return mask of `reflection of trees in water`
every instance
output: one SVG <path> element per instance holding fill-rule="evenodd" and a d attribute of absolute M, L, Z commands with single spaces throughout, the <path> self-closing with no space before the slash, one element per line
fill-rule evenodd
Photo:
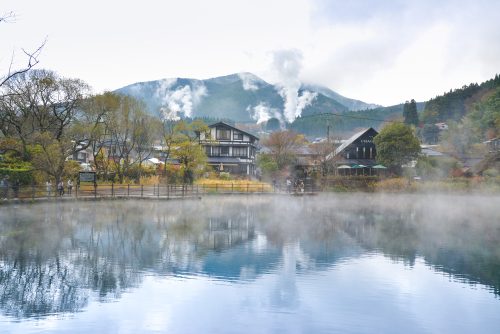
<path fill-rule="evenodd" d="M 67 254 L 60 253 L 60 249 L 65 247 L 67 242 L 64 238 L 66 231 L 65 226 L 61 225 L 61 215 L 54 215 L 54 229 L 50 231 L 46 230 L 43 225 L 47 223 L 45 212 L 40 212 L 32 217 L 21 215 L 12 208 L 5 208 L 0 217 L 0 229 L 0 305 L 5 313 L 19 317 L 66 311 L 76 311 L 86 304 L 88 295 L 80 288 L 79 278 L 74 266 L 68 260 Z M 14 219 L 5 219 L 10 214 Z"/>
<path fill-rule="evenodd" d="M 0 305 L 4 313 L 19 317 L 26 317 L 61 312 L 74 312 L 85 306 L 91 293 L 102 299 L 119 297 L 123 291 L 139 284 L 144 270 L 164 274 L 200 269 L 203 258 L 210 250 L 220 252 L 254 237 L 252 218 L 244 207 L 208 207 L 195 210 L 183 203 L 180 209 L 173 204 L 164 206 L 157 203 L 135 202 L 120 203 L 107 202 L 103 203 L 83 203 L 76 207 L 72 204 L 9 208 L 0 213 Z"/>
<path fill-rule="evenodd" d="M 500 295 L 500 250 L 498 246 L 500 239 L 500 213 L 491 207 L 493 201 L 485 201 L 481 198 L 455 197 L 441 198 L 437 196 L 415 201 L 412 197 L 399 199 L 398 206 L 391 202 L 378 201 L 369 205 L 373 208 L 367 211 L 364 207 L 350 208 L 352 217 L 343 221 L 343 229 L 365 248 L 371 250 L 377 250 L 395 260 L 401 260 L 413 267 L 417 257 L 421 256 L 434 270 L 451 275 L 456 280 L 472 284 L 479 283 L 490 287 L 496 295 Z"/>
<path fill-rule="evenodd" d="M 277 266 L 283 269 L 276 287 L 276 296 L 293 295 L 295 288 L 294 276 L 298 270 L 315 270 L 334 265 L 340 260 L 359 255 L 368 250 L 379 251 L 393 259 L 413 265 L 420 255 L 437 271 L 453 274 L 457 278 L 489 285 L 498 294 L 500 283 L 500 252 L 497 247 L 500 237 L 498 212 L 475 202 L 474 212 L 467 212 L 471 205 L 454 205 L 455 211 L 443 210 L 450 203 L 399 196 L 397 204 L 393 199 L 374 196 L 361 200 L 356 196 L 318 197 L 307 198 L 252 197 L 252 201 L 242 197 L 214 198 L 201 201 L 163 202 L 129 201 L 78 203 L 7 207 L 0 212 L 0 306 L 4 313 L 19 317 L 26 317 L 61 312 L 72 312 L 82 309 L 93 295 L 102 300 L 119 297 L 124 291 L 139 285 L 144 271 L 150 271 L 160 275 L 200 273 L 225 279 L 253 279 Z M 287 307 L 283 302 L 292 300 L 275 298 L 275 302 Z"/>

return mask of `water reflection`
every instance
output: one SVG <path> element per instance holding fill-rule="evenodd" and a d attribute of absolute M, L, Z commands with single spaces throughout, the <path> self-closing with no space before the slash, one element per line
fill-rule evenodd
<path fill-rule="evenodd" d="M 380 253 L 396 262 L 412 268 L 420 258 L 430 267 L 459 281 L 483 285 L 500 295 L 500 213 L 494 204 L 498 199 L 475 197 L 451 197 L 343 195 L 305 198 L 255 197 L 219 197 L 193 201 L 174 202 L 118 201 L 3 207 L 0 212 L 0 308 L 4 314 L 18 319 L 84 310 L 94 299 L 103 302 L 119 299 L 124 292 L 141 286 L 146 275 L 207 277 L 223 281 L 244 284 L 269 273 L 278 275 L 269 301 L 275 310 L 289 311 L 299 307 L 301 297 L 297 288 L 297 278 L 308 273 L 319 273 L 367 254 Z"/>

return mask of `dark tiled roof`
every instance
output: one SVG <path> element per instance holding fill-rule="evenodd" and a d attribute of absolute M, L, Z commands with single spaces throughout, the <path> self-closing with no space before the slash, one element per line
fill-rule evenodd
<path fill-rule="evenodd" d="M 257 140 L 259 140 L 260 139 L 256 136 L 250 133 L 243 130 L 237 128 L 233 126 L 223 122 L 219 122 L 209 125 L 209 128 L 211 128 L 215 127 L 219 125 L 224 125 L 222 126 L 228 127 L 232 129 L 243 133 L 252 137 Z"/>
<path fill-rule="evenodd" d="M 335 155 L 337 155 L 342 152 L 342 151 L 367 132 L 371 130 L 375 131 L 375 132 L 377 131 L 372 128 L 367 128 L 357 133 L 352 136 L 340 146 L 335 150 Z"/>

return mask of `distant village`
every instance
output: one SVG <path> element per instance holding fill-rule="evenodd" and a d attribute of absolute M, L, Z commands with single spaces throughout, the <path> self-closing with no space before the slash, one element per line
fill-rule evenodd
<path fill-rule="evenodd" d="M 290 166 L 281 177 L 305 178 L 320 171 L 325 175 L 327 174 L 341 177 L 358 176 L 389 176 L 388 167 L 377 162 L 377 150 L 373 139 L 379 134 L 374 128 L 367 128 L 354 133 L 351 137 L 343 139 L 337 138 L 316 138 L 312 140 L 303 140 L 289 147 L 291 157 Z M 217 122 L 209 125 L 209 131 L 204 133 L 197 133 L 197 142 L 207 157 L 207 164 L 216 174 L 225 173 L 237 178 L 256 179 L 261 179 L 266 172 L 258 165 L 258 154 L 270 154 L 274 148 L 260 142 L 257 136 L 238 127 L 222 122 Z M 478 175 L 486 168 L 480 164 L 487 156 L 500 151 L 500 138 L 494 138 L 483 143 L 487 150 L 472 156 L 468 155 L 459 156 L 440 151 L 437 144 L 421 144 L 421 156 L 437 159 L 458 159 L 461 164 L 460 171 L 465 175 Z M 170 165 L 180 169 L 180 161 L 165 154 L 166 149 L 161 143 L 153 146 L 142 165 L 162 171 L 165 165 Z M 89 171 L 95 170 L 93 158 L 95 154 L 88 149 L 79 152 L 70 158 L 79 162 L 82 170 Z M 103 149 L 111 160 L 120 159 L 112 153 L 120 151 L 113 142 L 109 141 Z M 412 160 L 403 167 L 410 169 L 415 169 L 417 160 Z M 441 131 L 446 131 L 449 127 L 444 123 L 437 123 L 436 127 Z M 132 161 L 140 157 L 132 151 L 130 157 Z M 417 172 L 412 171 L 416 179 L 421 179 Z M 259 135 L 269 136 L 270 133 L 261 132 Z M 323 149 L 316 149 L 319 145 Z"/>
<path fill-rule="evenodd" d="M 292 124 L 272 117 L 262 124 L 215 119 L 180 117 L 160 108 L 158 115 L 152 114 L 143 101 L 131 96 L 113 92 L 89 95 L 87 85 L 77 79 L 66 79 L 49 70 L 31 70 L 12 77 L 2 85 L 0 136 L 0 185 L 3 191 L 16 193 L 19 187 L 54 185 L 63 188 L 71 183 L 87 182 L 115 184 L 150 185 L 188 184 L 242 180 L 270 184 L 275 188 L 291 182 L 325 190 L 340 185 L 343 189 L 393 178 L 415 181 L 480 177 L 497 180 L 500 169 L 498 126 L 496 101 L 500 80 L 498 76 L 480 85 L 474 84 L 429 101 L 424 108 L 412 100 L 398 106 L 357 112 L 320 112 L 298 117 Z M 472 107 L 465 103 L 467 97 L 482 94 L 487 88 L 491 93 L 480 97 L 482 101 Z M 463 101 L 463 110 L 449 109 L 449 105 L 459 96 Z M 455 119 L 466 113 L 466 108 L 470 109 L 460 122 L 448 117 L 451 110 Z M 379 119 L 364 117 L 368 112 L 372 115 L 382 112 Z M 293 126 L 296 122 L 308 125 L 302 130 Z M 313 126 L 315 135 L 305 130 Z M 346 127 L 347 120 L 355 122 Z M 364 129 L 358 124 L 369 124 Z"/>

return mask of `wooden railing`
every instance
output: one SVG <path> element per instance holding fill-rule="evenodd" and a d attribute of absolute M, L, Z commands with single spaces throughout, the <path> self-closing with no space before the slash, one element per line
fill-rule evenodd
<path fill-rule="evenodd" d="M 167 199 L 171 198 L 194 197 L 213 194 L 252 194 L 275 193 L 311 193 L 315 190 L 306 186 L 305 189 L 274 185 L 263 183 L 219 183 L 195 185 L 173 185 L 161 184 L 153 185 L 119 184 L 110 183 L 100 184 L 83 184 L 79 186 L 74 186 L 70 191 L 66 186 L 63 192 L 59 192 L 55 187 L 48 188 L 45 186 L 21 186 L 17 189 L 10 186 L 8 187 L 0 188 L 0 200 L 11 200 L 15 199 L 24 200 L 70 198 L 78 199 L 91 198 L 158 198 Z"/>

